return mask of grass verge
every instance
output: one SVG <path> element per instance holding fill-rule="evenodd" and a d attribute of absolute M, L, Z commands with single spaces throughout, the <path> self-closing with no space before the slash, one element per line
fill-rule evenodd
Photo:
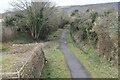
<path fill-rule="evenodd" d="M 66 37 L 68 44 L 67 45 L 72 52 L 74 52 L 75 55 L 78 59 L 85 67 L 91 75 L 93 78 L 118 78 L 118 69 L 115 67 L 111 67 L 109 63 L 105 60 L 104 59 L 99 57 L 92 48 L 87 48 L 86 46 L 86 51 L 88 54 L 83 53 L 77 46 L 73 41 L 70 35 L 70 31 L 68 31 Z"/>
<path fill-rule="evenodd" d="M 56 41 L 54 38 L 54 40 L 49 42 L 47 46 L 44 48 L 45 56 L 48 62 L 46 63 L 44 68 L 42 72 L 42 76 L 40 77 L 45 78 L 70 78 L 70 74 L 68 69 L 65 63 L 64 56 L 62 52 L 58 49 L 59 45 L 58 40 L 60 38 L 56 38 Z M 60 37 L 60 33 L 63 31 L 61 30 L 59 31 L 53 35 L 50 36 L 56 36 L 57 34 L 57 37 Z M 58 34 L 59 32 L 59 36 Z"/>

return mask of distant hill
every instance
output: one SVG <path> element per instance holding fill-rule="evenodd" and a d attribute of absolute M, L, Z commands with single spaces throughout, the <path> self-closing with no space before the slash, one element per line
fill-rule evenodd
<path fill-rule="evenodd" d="M 83 12 L 87 10 L 88 9 L 92 9 L 98 12 L 101 12 L 112 8 L 113 9 L 116 11 L 118 11 L 118 8 L 120 12 L 120 2 L 114 2 L 112 3 L 107 3 L 95 4 L 83 5 L 79 5 L 65 6 L 59 6 L 58 8 L 68 13 L 70 13 L 74 11 L 74 10 L 78 10 Z M 14 12 L 7 12 L 3 13 L 0 13 L 0 19 L 3 18 L 5 18 L 5 16 L 10 15 L 14 14 L 12 13 Z M 118 7 L 119 4 L 119 9 Z"/>
<path fill-rule="evenodd" d="M 98 12 L 103 11 L 104 11 L 111 8 L 117 11 L 118 11 L 118 6 L 119 2 L 115 2 L 111 3 L 106 3 L 96 4 L 82 5 L 77 5 L 69 6 L 65 6 L 61 7 L 61 9 L 68 13 L 70 13 L 75 10 L 84 11 L 86 11 L 88 9 L 93 9 Z"/>

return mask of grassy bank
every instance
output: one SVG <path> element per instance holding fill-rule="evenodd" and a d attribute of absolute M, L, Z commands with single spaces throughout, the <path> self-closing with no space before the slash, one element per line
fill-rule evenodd
<path fill-rule="evenodd" d="M 93 78 L 117 78 L 118 76 L 117 77 L 118 71 L 116 67 L 111 67 L 109 63 L 105 60 L 104 59 L 99 57 L 92 48 L 87 48 L 86 46 L 86 51 L 88 54 L 83 53 L 77 46 L 73 41 L 70 35 L 70 31 L 69 30 L 66 36 L 67 42 L 68 42 L 67 45 L 75 55 L 78 59 L 85 67 L 91 75 Z"/>
<path fill-rule="evenodd" d="M 63 52 L 62 54 L 61 52 L 58 48 L 59 46 L 59 42 L 58 41 L 60 37 L 60 35 L 62 31 L 63 30 L 60 30 L 54 33 L 55 34 L 50 35 L 50 39 L 49 37 L 50 42 L 47 43 L 44 49 L 46 60 L 47 58 L 47 63 L 46 63 L 42 73 L 42 78 L 70 78 L 70 74 L 65 63 Z"/>

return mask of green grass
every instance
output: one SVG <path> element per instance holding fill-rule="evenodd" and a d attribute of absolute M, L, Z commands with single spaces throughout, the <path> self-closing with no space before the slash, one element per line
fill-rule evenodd
<path fill-rule="evenodd" d="M 63 54 L 58 48 L 59 45 L 57 44 L 59 44 L 58 41 L 58 40 L 60 36 L 60 32 L 61 34 L 62 30 L 60 30 L 54 33 L 55 34 L 50 35 L 51 38 L 57 35 L 57 38 L 55 39 L 51 39 L 54 41 L 50 41 L 48 45 L 44 48 L 45 56 L 48 62 L 46 63 L 42 72 L 42 76 L 40 77 L 45 78 L 70 78 L 71 77 L 68 69 L 65 63 L 64 56 Z"/>
<path fill-rule="evenodd" d="M 70 35 L 70 31 L 69 31 L 66 36 L 67 42 L 68 42 L 67 46 L 68 46 L 70 50 L 71 48 L 72 53 L 73 51 L 75 55 L 82 63 L 91 75 L 93 78 L 114 78 L 112 77 L 118 78 L 117 73 L 118 75 L 118 69 L 115 67 L 111 67 L 109 63 L 104 59 L 99 57 L 99 55 L 91 48 L 86 47 L 85 50 L 88 54 L 83 53 L 78 47 L 79 46 L 75 44 L 72 40 L 71 36 Z"/>
<path fill-rule="evenodd" d="M 42 77 L 45 78 L 70 78 L 70 75 L 68 70 L 65 64 L 64 60 L 64 56 L 63 55 L 59 50 L 52 47 L 53 48 L 46 49 L 45 52 L 46 57 L 48 61 L 45 65 L 45 66 L 42 73 Z"/>
<path fill-rule="evenodd" d="M 9 51 L 11 44 L 9 43 L 2 43 L 1 41 L 0 46 L 0 51 L 4 52 L 5 51 Z"/>
<path fill-rule="evenodd" d="M 58 29 L 57 31 L 49 35 L 47 39 L 51 41 L 54 41 L 59 40 L 61 33 L 63 30 L 62 29 Z"/>

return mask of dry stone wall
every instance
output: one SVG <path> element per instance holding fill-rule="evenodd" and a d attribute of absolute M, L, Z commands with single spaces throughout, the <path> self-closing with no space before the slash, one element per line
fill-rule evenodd
<path fill-rule="evenodd" d="M 20 50 L 14 51 L 11 52 L 13 53 L 9 53 L 11 54 L 14 53 L 12 54 L 16 54 L 20 52 L 21 52 L 21 55 L 23 51 L 25 54 L 29 54 L 26 58 L 25 56 L 26 60 L 25 58 L 23 65 L 22 63 L 20 69 L 18 71 L 14 72 L 7 72 L 3 73 L 5 72 L 0 72 L 0 76 L 2 73 L 2 77 L 3 79 L 8 78 L 19 78 L 17 79 L 22 78 L 40 78 L 43 67 L 44 67 L 45 59 L 44 53 L 42 48 L 43 46 L 43 45 L 39 43 L 40 44 L 36 43 L 37 44 L 33 43 L 34 44 L 28 44 L 24 45 L 24 46 L 20 44 L 21 45 L 16 44 L 18 45 L 15 45 L 13 46 L 18 48 L 19 47 L 19 49 Z M 20 66 L 21 65 L 18 65 L 16 66 Z M 24 48 L 20 48 L 20 47 L 22 47 Z M 27 49 L 25 49 L 26 46 Z M 21 49 L 25 48 L 24 49 L 24 50 Z M 28 49 L 30 50 L 27 50 Z"/>
<path fill-rule="evenodd" d="M 40 47 L 36 47 L 33 51 L 33 53 L 29 58 L 28 56 L 28 60 L 27 63 L 23 66 L 19 72 L 19 76 L 17 77 L 22 78 L 40 78 L 42 69 L 43 69 L 44 65 L 44 60 L 45 62 L 44 57 L 44 53 Z"/>
<path fill-rule="evenodd" d="M 23 64 L 23 66 L 19 72 L 18 75 L 19 73 L 18 77 L 21 78 L 40 78 L 42 69 L 43 69 L 44 63 L 44 53 L 40 47 L 41 46 L 37 46 L 33 51 L 31 51 L 32 54 L 29 58 L 28 56 L 28 60 L 24 66 Z"/>

